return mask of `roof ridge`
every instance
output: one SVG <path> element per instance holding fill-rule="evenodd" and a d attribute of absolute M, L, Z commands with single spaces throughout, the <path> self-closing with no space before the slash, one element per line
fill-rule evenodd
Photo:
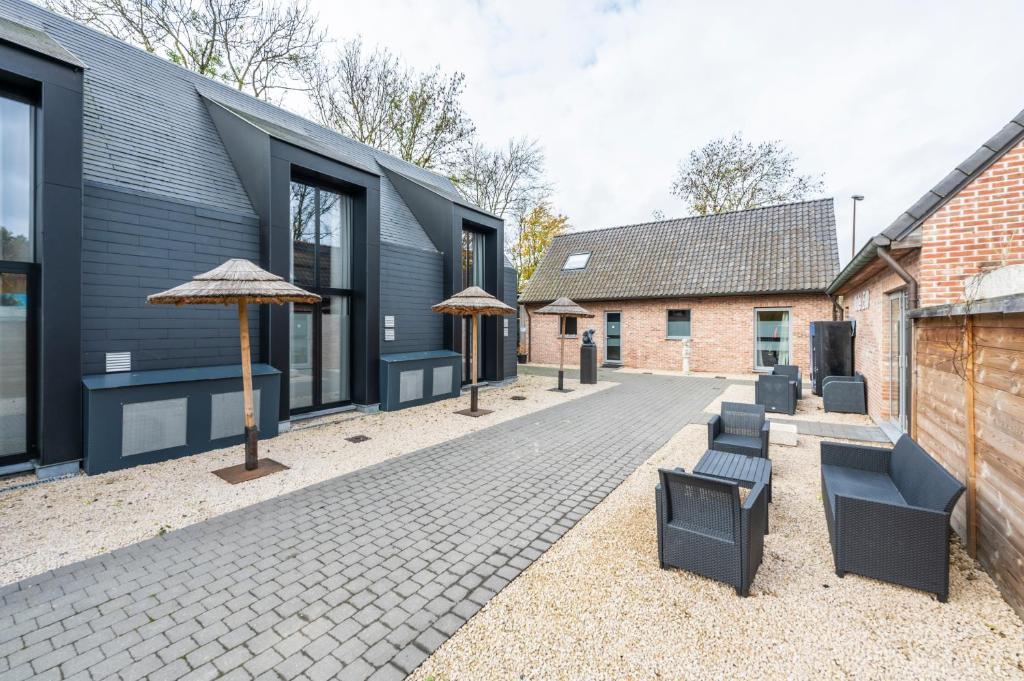
<path fill-rule="evenodd" d="M 819 202 L 834 202 L 833 196 L 815 199 L 806 199 L 797 201 L 775 204 L 706 215 L 687 216 L 653 221 L 588 229 L 581 229 L 556 235 L 555 239 L 576 235 L 615 230 L 668 224 L 717 218 L 751 212 Z"/>
<path fill-rule="evenodd" d="M 234 93 L 240 94 L 254 101 L 297 118 L 368 149 L 374 153 L 382 154 L 403 164 L 407 164 L 442 179 L 449 179 L 445 174 L 410 163 L 390 153 L 354 139 L 335 130 L 320 124 L 300 114 L 257 97 L 245 91 L 236 89 L 207 75 L 196 72 L 139 46 L 115 37 L 96 28 L 43 6 L 27 0 L 12 0 L 29 8 L 33 11 L 41 11 L 44 15 L 50 15 L 71 23 L 94 34 L 119 45 L 129 47 L 149 59 L 153 59 L 158 63 L 172 66 L 186 73 Z M 48 35 L 45 24 L 40 29 Z"/>

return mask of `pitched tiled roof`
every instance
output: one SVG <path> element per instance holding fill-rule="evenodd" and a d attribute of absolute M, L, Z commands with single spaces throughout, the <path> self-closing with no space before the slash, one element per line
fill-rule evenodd
<path fill-rule="evenodd" d="M 838 271 L 838 253 L 832 199 L 822 199 L 707 216 L 694 217 L 565 234 L 555 238 L 540 266 L 527 285 L 520 302 L 548 302 L 564 295 L 576 301 L 641 298 L 708 296 L 780 292 L 823 291 Z M 584 270 L 562 270 L 569 254 L 587 252 L 592 254 Z"/>

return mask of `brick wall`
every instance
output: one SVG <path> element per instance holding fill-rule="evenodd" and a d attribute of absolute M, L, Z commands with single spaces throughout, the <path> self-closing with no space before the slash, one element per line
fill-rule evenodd
<path fill-rule="evenodd" d="M 867 385 L 868 405 L 869 414 L 877 421 L 887 421 L 897 417 L 889 407 L 889 397 L 891 386 L 889 379 L 889 354 L 891 350 L 888 313 L 890 294 L 905 287 L 903 280 L 891 270 L 886 269 L 862 284 L 844 292 L 844 303 L 845 319 L 856 321 L 855 352 L 855 370 L 864 374 Z M 900 263 L 913 277 L 918 277 L 920 272 L 919 259 L 916 254 L 910 254 Z M 851 302 L 862 296 L 866 290 L 867 308 L 857 310 Z"/>
<path fill-rule="evenodd" d="M 963 301 L 965 280 L 973 275 L 1008 265 L 1024 264 L 1024 142 L 1021 142 L 988 168 L 922 224 L 922 263 L 920 276 L 921 306 L 929 306 Z"/>
<path fill-rule="evenodd" d="M 808 295 L 752 296 L 688 299 L 665 299 L 597 302 L 588 301 L 581 304 L 596 317 L 579 320 L 579 331 L 594 327 L 599 363 L 604 361 L 604 316 L 606 311 L 622 311 L 622 360 L 627 367 L 681 370 L 681 340 L 667 340 L 667 310 L 672 309 L 691 309 L 691 336 L 692 340 L 691 371 L 744 373 L 753 371 L 754 351 L 754 308 L 780 307 L 790 309 L 791 355 L 790 362 L 802 366 L 805 376 L 809 375 L 808 329 L 810 320 L 831 320 L 831 305 L 826 295 Z M 542 363 L 557 363 L 559 355 L 558 318 L 531 314 L 541 305 L 529 305 L 532 333 L 525 336 L 532 344 L 530 361 Z M 566 364 L 576 366 L 579 358 L 579 339 L 566 339 Z"/>

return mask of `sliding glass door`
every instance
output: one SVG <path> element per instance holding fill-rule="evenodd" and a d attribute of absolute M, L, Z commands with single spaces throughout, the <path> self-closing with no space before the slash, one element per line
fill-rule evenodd
<path fill-rule="evenodd" d="M 755 309 L 754 332 L 754 346 L 755 354 L 754 365 L 755 371 L 770 371 L 775 365 L 785 365 L 790 363 L 790 313 L 788 309 L 775 308 Z"/>
<path fill-rule="evenodd" d="M 293 304 L 291 313 L 290 410 L 294 412 L 312 411 L 345 404 L 350 401 L 351 369 L 351 315 L 353 200 L 348 195 L 293 181 L 291 188 L 291 219 L 293 236 L 292 282 L 322 297 L 317 304 Z"/>

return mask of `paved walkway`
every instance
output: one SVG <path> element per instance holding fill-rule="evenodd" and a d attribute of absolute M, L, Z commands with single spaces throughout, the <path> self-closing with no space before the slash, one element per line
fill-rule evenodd
<path fill-rule="evenodd" d="M 770 420 L 781 423 L 796 425 L 798 433 L 812 436 L 838 438 L 871 442 L 892 444 L 880 427 L 873 426 L 839 423 L 811 421 L 781 418 L 771 415 Z"/>
<path fill-rule="evenodd" d="M 726 383 L 707 379 L 617 375 L 622 385 L 526 416 L 0 589 L 0 678 L 104 679 L 121 678 L 330 679 L 403 678 L 716 396 Z"/>

